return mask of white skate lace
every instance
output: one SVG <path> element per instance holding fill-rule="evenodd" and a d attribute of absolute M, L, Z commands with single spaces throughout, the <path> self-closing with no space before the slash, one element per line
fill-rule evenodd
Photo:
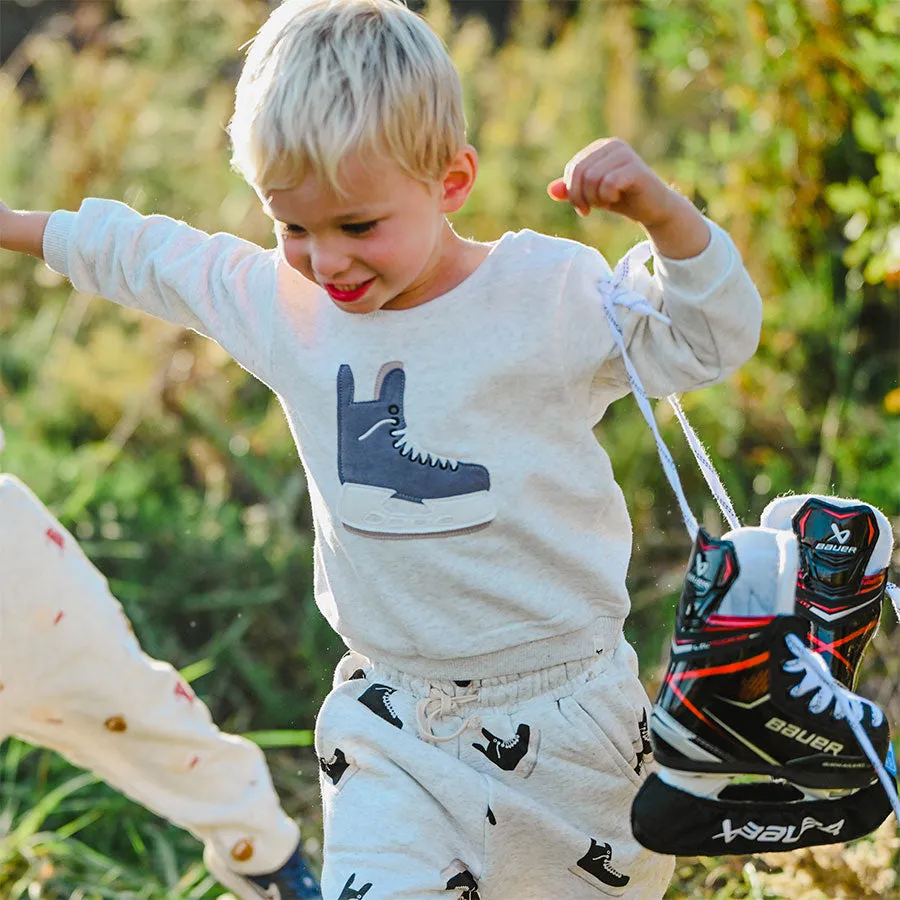
<path fill-rule="evenodd" d="M 642 242 L 631 249 L 616 266 L 611 275 L 601 279 L 598 285 L 603 301 L 605 314 L 622 357 L 631 387 L 640 410 L 654 436 L 664 472 L 677 498 L 685 525 L 692 541 L 696 539 L 698 525 L 684 494 L 674 461 L 658 430 L 646 392 L 628 354 L 623 333 L 616 316 L 615 305 L 652 316 L 669 325 L 671 320 L 656 310 L 635 290 L 636 278 L 631 264 L 642 266 L 653 256 L 650 242 Z M 862 705 L 867 701 L 858 700 L 836 682 L 819 654 L 810 651 L 798 637 L 789 634 L 789 647 L 803 664 L 804 677 L 794 690 L 799 690 L 812 681 L 819 690 L 810 701 L 810 710 L 814 703 L 823 710 L 833 698 L 837 709 L 846 720 L 874 768 L 896 814 L 900 820 L 900 804 L 895 783 L 889 775 L 860 722 Z M 685 416 L 675 395 L 668 397 L 710 489 L 730 526 L 741 527 L 730 500 L 713 465 Z M 886 590 L 900 619 L 900 588 L 889 582 Z M 813 688 L 807 688 L 799 692 L 806 693 Z"/>
<path fill-rule="evenodd" d="M 821 673 L 829 671 L 822 657 L 816 653 L 800 654 L 800 649 L 807 649 L 801 638 L 794 634 L 788 634 L 785 639 L 788 649 L 794 654 L 794 658 L 784 663 L 782 667 L 785 672 L 794 674 L 803 672 L 803 677 L 789 692 L 792 697 L 799 698 L 814 692 L 808 703 L 809 710 L 815 714 L 822 714 L 834 701 L 833 718 L 837 720 L 851 719 L 861 723 L 868 708 L 873 726 L 879 727 L 884 718 L 881 709 L 857 695 L 853 694 L 832 680 L 830 685 Z M 845 696 L 846 704 L 842 706 L 837 703 L 837 693 Z"/>
<path fill-rule="evenodd" d="M 878 725 L 882 717 L 881 711 L 866 701 L 856 698 L 833 678 L 832 674 L 819 655 L 809 650 L 801 639 L 795 635 L 788 635 L 786 639 L 789 647 L 806 673 L 801 685 L 806 681 L 808 675 L 812 681 L 818 682 L 819 690 L 827 693 L 828 699 L 825 705 L 833 698 L 835 703 L 834 717 L 846 719 L 853 733 L 873 767 L 888 797 L 895 814 L 900 821 L 900 801 L 895 784 L 875 750 L 868 735 L 860 723 L 862 718 L 862 708 L 869 707 L 873 712 L 873 724 Z M 876 723 L 874 714 L 877 710 L 879 719 Z M 788 663 L 783 667 L 787 670 Z"/>
<path fill-rule="evenodd" d="M 368 438 L 379 428 L 384 425 L 392 426 L 390 433 L 394 440 L 392 444 L 404 456 L 413 461 L 433 467 L 456 470 L 459 465 L 459 461 L 451 457 L 437 455 L 424 450 L 417 441 L 410 433 L 409 427 L 399 428 L 399 420 L 395 418 L 384 418 L 375 423 L 363 434 L 356 439 L 362 441 Z"/>
<path fill-rule="evenodd" d="M 451 734 L 444 736 L 434 735 L 434 724 L 440 718 L 459 715 L 459 707 L 479 700 L 479 695 L 474 693 L 453 696 L 436 687 L 431 687 L 428 696 L 417 701 L 416 712 L 418 730 L 421 737 L 428 742 L 439 743 L 455 740 L 469 727 L 477 727 L 476 723 L 480 721 L 477 716 L 465 718 L 457 730 Z"/>
<path fill-rule="evenodd" d="M 651 244 L 645 241 L 636 245 L 618 262 L 611 274 L 601 279 L 598 285 L 603 301 L 605 314 L 611 328 L 614 339 L 620 351 L 630 385 L 641 412 L 652 432 L 656 442 L 659 456 L 666 476 L 676 495 L 683 519 L 692 541 L 697 537 L 698 525 L 683 491 L 674 461 L 658 430 L 647 394 L 627 351 L 624 335 L 616 314 L 615 306 L 621 306 L 657 319 L 666 324 L 671 324 L 671 320 L 651 306 L 647 299 L 635 291 L 635 272 L 631 265 L 643 267 L 652 255 Z"/>

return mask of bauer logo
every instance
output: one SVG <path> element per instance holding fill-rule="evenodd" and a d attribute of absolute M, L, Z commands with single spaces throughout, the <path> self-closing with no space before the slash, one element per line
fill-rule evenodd
<path fill-rule="evenodd" d="M 766 723 L 766 728 L 798 742 L 808 746 L 812 749 L 838 756 L 844 750 L 844 745 L 830 740 L 827 736 L 818 735 L 799 726 L 776 717 L 772 717 Z"/>
<path fill-rule="evenodd" d="M 814 550 L 850 555 L 856 553 L 858 548 L 854 546 L 847 545 L 851 535 L 850 529 L 840 529 L 837 523 L 831 522 L 830 527 L 832 533 L 831 537 L 817 543 Z"/>
<path fill-rule="evenodd" d="M 812 817 L 804 817 L 799 825 L 767 824 L 759 824 L 752 821 L 735 828 L 729 818 L 722 821 L 722 832 L 715 835 L 713 839 L 722 838 L 727 845 L 737 838 L 764 843 L 792 844 L 797 842 L 804 833 L 814 828 L 834 837 L 839 837 L 845 823 L 845 818 L 829 824 L 825 824 Z"/>
<path fill-rule="evenodd" d="M 693 571 L 688 572 L 686 578 L 700 593 L 706 593 L 711 587 L 713 582 L 709 578 L 705 577 L 710 568 L 710 563 L 702 551 L 698 549 L 695 556 Z"/>
<path fill-rule="evenodd" d="M 836 540 L 843 545 L 847 544 L 850 537 L 850 530 L 848 529 L 841 530 L 836 523 L 831 523 L 831 530 Z"/>

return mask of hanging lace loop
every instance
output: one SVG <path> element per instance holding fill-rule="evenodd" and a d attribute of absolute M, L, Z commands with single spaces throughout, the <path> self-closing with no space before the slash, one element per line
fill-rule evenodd
<path fill-rule="evenodd" d="M 685 496 L 674 461 L 658 429 L 646 391 L 628 353 L 623 331 L 617 317 L 615 306 L 622 306 L 632 311 L 652 317 L 667 324 L 671 324 L 671 320 L 657 310 L 636 290 L 639 268 L 646 273 L 645 265 L 652 255 L 650 242 L 642 242 L 634 247 L 619 261 L 610 275 L 601 279 L 598 284 L 602 298 L 606 317 L 610 325 L 614 339 L 620 351 L 630 385 L 641 412 L 653 434 L 665 475 L 676 495 L 685 525 L 692 542 L 697 535 L 698 525 Z"/>
<path fill-rule="evenodd" d="M 416 716 L 418 731 L 423 740 L 434 743 L 441 743 L 455 740 L 468 728 L 473 725 L 477 717 L 464 718 L 458 729 L 451 734 L 443 736 L 439 736 L 434 733 L 434 724 L 438 719 L 459 715 L 460 707 L 475 702 L 479 699 L 479 695 L 474 693 L 454 696 L 443 691 L 437 687 L 431 687 L 429 695 L 419 700 L 416 706 Z"/>
<path fill-rule="evenodd" d="M 730 529 L 734 530 L 742 526 L 734 509 L 733 504 L 719 476 L 702 443 L 687 418 L 681 406 L 679 398 L 676 394 L 669 394 L 667 399 L 679 422 L 704 478 L 720 509 Z"/>

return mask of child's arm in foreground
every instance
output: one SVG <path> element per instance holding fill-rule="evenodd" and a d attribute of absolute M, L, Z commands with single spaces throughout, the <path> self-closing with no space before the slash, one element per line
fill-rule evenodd
<path fill-rule="evenodd" d="M 268 380 L 275 300 L 278 280 L 277 254 L 229 234 L 207 234 L 166 216 L 143 216 L 121 203 L 88 198 L 77 212 L 27 213 L 0 207 L 0 247 L 44 258 L 48 266 L 69 278 L 76 288 L 143 311 L 177 325 L 187 327 L 218 341 L 235 359 L 263 380 Z"/>
<path fill-rule="evenodd" d="M 643 267 L 632 267 L 632 286 L 671 320 L 671 324 L 618 306 L 617 313 L 633 361 L 649 394 L 656 396 L 699 388 L 723 379 L 750 358 L 758 344 L 763 304 L 734 244 L 726 232 L 704 217 L 691 202 L 664 183 L 629 145 L 618 139 L 603 139 L 584 148 L 567 164 L 564 175 L 547 186 L 551 198 L 570 202 L 582 217 L 593 208 L 609 210 L 638 222 L 651 239 L 654 253 L 654 276 Z M 608 332 L 596 285 L 609 273 L 606 262 L 594 251 L 585 251 L 575 262 L 569 276 L 572 353 L 597 380 L 595 386 L 616 384 L 627 392 L 628 382 L 617 350 L 597 338 L 598 331 Z"/>
<path fill-rule="evenodd" d="M 0 200 L 0 248 L 43 258 L 43 250 L 42 246 L 44 231 L 51 214 L 46 212 L 14 211 Z"/>

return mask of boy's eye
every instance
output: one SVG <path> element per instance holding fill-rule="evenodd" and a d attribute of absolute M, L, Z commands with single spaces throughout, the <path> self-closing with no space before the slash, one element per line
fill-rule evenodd
<path fill-rule="evenodd" d="M 294 237 L 303 235 L 307 232 L 301 226 L 288 224 L 282 224 L 281 229 L 282 233 Z"/>
<path fill-rule="evenodd" d="M 368 222 L 354 223 L 348 223 L 342 226 L 342 229 L 347 233 L 353 235 L 359 235 L 364 234 L 372 230 L 376 226 L 377 222 L 375 221 L 366 221 Z"/>

